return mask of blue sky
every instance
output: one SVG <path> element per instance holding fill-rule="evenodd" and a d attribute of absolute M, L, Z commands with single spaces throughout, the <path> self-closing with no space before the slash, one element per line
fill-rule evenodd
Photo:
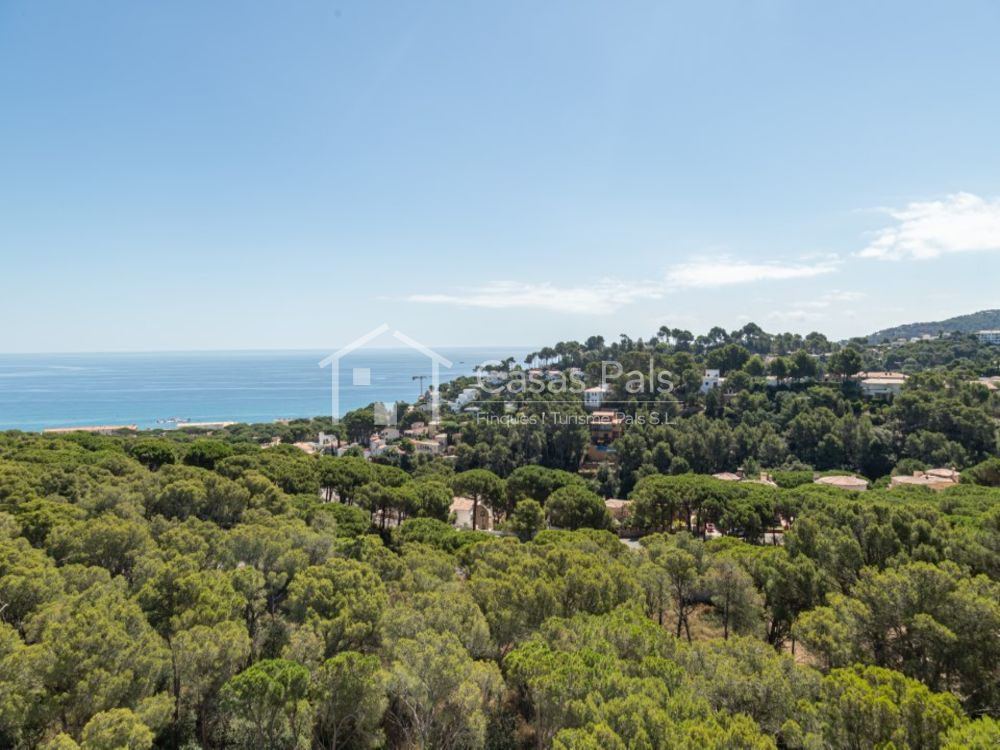
<path fill-rule="evenodd" d="M 702 3 L 518 2 L 274 2 L 68 3 L 6 0 L 0 4 L 0 292 L 4 313 L 0 352 L 329 347 L 342 344 L 384 321 L 431 345 L 538 345 L 599 333 L 649 336 L 662 324 L 699 331 L 754 320 L 769 330 L 822 331 L 841 338 L 897 323 L 1000 307 L 1000 5 L 989 2 Z"/>

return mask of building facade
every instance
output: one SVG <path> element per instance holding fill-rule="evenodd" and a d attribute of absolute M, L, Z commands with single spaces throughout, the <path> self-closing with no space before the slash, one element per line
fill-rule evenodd
<path fill-rule="evenodd" d="M 725 378 L 721 377 L 720 370 L 716 369 L 707 369 L 704 374 L 700 388 L 700 392 L 704 394 L 713 389 L 720 387 L 725 380 Z"/>
<path fill-rule="evenodd" d="M 583 391 L 583 403 L 585 408 L 590 409 L 599 409 L 606 401 L 610 393 L 610 387 L 607 383 L 589 388 Z"/>

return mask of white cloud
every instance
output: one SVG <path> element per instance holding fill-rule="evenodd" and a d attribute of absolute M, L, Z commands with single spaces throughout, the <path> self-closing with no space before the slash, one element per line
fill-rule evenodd
<path fill-rule="evenodd" d="M 796 263 L 792 264 L 775 262 L 757 263 L 737 260 L 723 257 L 690 262 L 677 266 L 669 272 L 667 279 L 671 286 L 682 288 L 710 288 L 765 281 L 809 278 L 833 272 L 837 266 L 836 261 L 828 257 L 813 263 Z"/>
<path fill-rule="evenodd" d="M 802 307 L 816 309 L 823 309 L 828 308 L 838 303 L 857 301 L 865 296 L 862 292 L 852 291 L 831 290 L 811 300 L 799 303 L 796 307 Z"/>
<path fill-rule="evenodd" d="M 793 303 L 780 309 L 772 311 L 768 317 L 775 320 L 784 320 L 798 322 L 828 320 L 833 314 L 837 317 L 854 317 L 856 313 L 853 309 L 845 307 L 846 303 L 854 302 L 864 298 L 865 294 L 855 291 L 832 290 L 812 299 Z"/>
<path fill-rule="evenodd" d="M 444 304 L 493 309 L 521 308 L 580 314 L 605 314 L 612 313 L 630 303 L 641 300 L 662 298 L 664 290 L 663 285 L 646 282 L 626 282 L 610 279 L 604 279 L 587 286 L 561 287 L 548 283 L 529 283 L 510 281 L 496 281 L 450 294 L 416 294 L 407 296 L 405 301 Z"/>
<path fill-rule="evenodd" d="M 1000 250 L 1000 199 L 986 200 L 971 193 L 956 193 L 938 201 L 914 202 L 901 209 L 889 209 L 888 213 L 898 224 L 878 230 L 869 245 L 860 252 L 858 256 L 883 260 L 922 259 L 937 258 L 947 254 L 966 252 Z"/>
<path fill-rule="evenodd" d="M 823 320 L 826 316 L 814 310 L 809 310 L 798 308 L 776 310 L 768 313 L 767 318 L 770 320 L 786 322 L 797 322 L 816 321 Z"/>
<path fill-rule="evenodd" d="M 689 262 L 675 267 L 660 281 L 630 281 L 606 278 L 585 286 L 560 286 L 547 282 L 493 281 L 447 293 L 419 293 L 405 296 L 404 301 L 492 309 L 532 309 L 579 314 L 606 314 L 615 312 L 633 302 L 661 298 L 671 291 L 720 287 L 764 281 L 806 278 L 833 272 L 837 266 L 836 258 L 827 257 L 810 264 L 753 263 L 736 260 L 727 257 Z"/>

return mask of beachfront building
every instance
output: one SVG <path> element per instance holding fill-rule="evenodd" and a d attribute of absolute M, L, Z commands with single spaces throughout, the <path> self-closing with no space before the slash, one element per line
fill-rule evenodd
<path fill-rule="evenodd" d="M 995 329 L 991 330 L 984 330 L 978 331 L 976 335 L 980 343 L 992 345 L 1000 345 L 1000 329 Z"/>

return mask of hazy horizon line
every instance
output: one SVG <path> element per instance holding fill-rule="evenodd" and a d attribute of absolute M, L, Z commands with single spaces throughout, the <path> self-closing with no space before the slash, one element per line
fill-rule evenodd
<path fill-rule="evenodd" d="M 146 349 L 38 351 L 0 351 L 0 357 L 11 356 L 61 356 L 84 355 L 135 355 L 158 354 L 234 354 L 249 353 L 272 354 L 291 353 L 330 353 L 330 347 L 305 347 L 285 348 L 256 347 L 252 348 L 210 348 L 188 349 Z M 428 345 L 433 349 L 466 349 L 470 350 L 523 349 L 539 348 L 540 345 L 529 344 L 465 345 L 446 344 L 440 345 Z M 405 344 L 394 346 L 367 346 L 363 349 L 370 351 L 400 351 L 413 350 Z"/>

